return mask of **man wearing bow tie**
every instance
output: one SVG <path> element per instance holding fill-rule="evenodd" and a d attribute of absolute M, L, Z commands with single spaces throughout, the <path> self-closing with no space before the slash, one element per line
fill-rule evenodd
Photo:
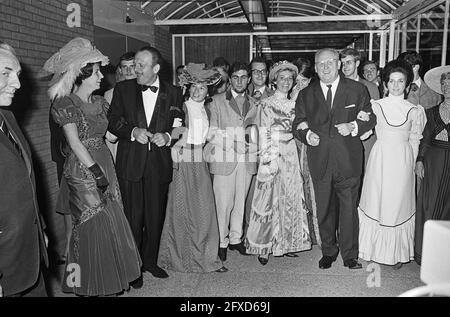
<path fill-rule="evenodd" d="M 419 53 L 413 51 L 409 51 L 401 54 L 397 57 L 397 60 L 401 60 L 406 62 L 411 65 L 414 75 L 414 79 L 410 86 L 407 99 L 409 101 L 415 105 L 419 104 L 425 108 L 425 109 L 429 109 L 437 105 L 441 102 L 441 96 L 429 88 L 426 84 L 420 77 L 419 73 L 422 68 L 423 62 L 422 58 Z"/>
<path fill-rule="evenodd" d="M 136 79 L 128 80 L 119 83 L 115 86 L 111 107 L 108 130 L 119 138 L 116 162 L 116 169 L 122 195 L 125 214 L 130 224 L 143 261 L 143 271 L 148 271 L 154 276 L 160 278 L 168 277 L 167 273 L 157 266 L 158 251 L 161 233 L 164 222 L 167 199 L 168 186 L 172 179 L 172 161 L 170 152 L 171 132 L 174 120 L 173 109 L 181 109 L 182 96 L 179 90 L 167 83 L 160 81 L 158 74 L 162 59 L 159 51 L 149 46 L 143 48 L 136 53 L 135 64 Z"/>

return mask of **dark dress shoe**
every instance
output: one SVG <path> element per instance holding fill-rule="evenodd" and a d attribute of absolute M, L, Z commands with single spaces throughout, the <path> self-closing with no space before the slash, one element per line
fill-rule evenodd
<path fill-rule="evenodd" d="M 228 269 L 226 267 L 222 266 L 222 267 L 216 270 L 215 272 L 221 273 L 228 272 Z"/>
<path fill-rule="evenodd" d="M 236 250 L 242 255 L 248 255 L 244 246 L 242 242 L 238 244 L 230 244 L 229 247 L 230 250 Z"/>
<path fill-rule="evenodd" d="M 350 269 L 360 269 L 362 268 L 362 264 L 360 263 L 355 259 L 344 260 L 344 266 L 349 268 Z"/>
<path fill-rule="evenodd" d="M 142 274 L 139 278 L 134 281 L 130 283 L 130 286 L 134 289 L 139 289 L 143 287 L 143 277 Z"/>
<path fill-rule="evenodd" d="M 227 248 L 219 248 L 218 254 L 219 258 L 222 262 L 225 262 L 227 258 Z"/>
<path fill-rule="evenodd" d="M 291 253 L 293 252 L 284 254 L 284 256 L 289 257 L 290 257 L 294 258 L 299 257 L 296 253 Z"/>
<path fill-rule="evenodd" d="M 400 269 L 403 265 L 403 263 L 400 262 L 396 263 L 394 266 L 393 264 L 393 269 L 396 270 Z"/>
<path fill-rule="evenodd" d="M 258 261 L 259 261 L 262 266 L 263 264 L 263 266 L 267 264 L 269 260 L 268 258 L 263 258 L 265 257 L 258 256 Z"/>
<path fill-rule="evenodd" d="M 319 268 L 322 269 L 327 269 L 331 267 L 333 262 L 335 261 L 335 258 L 330 256 L 324 256 L 320 259 L 319 264 Z"/>
<path fill-rule="evenodd" d="M 169 276 L 166 271 L 161 268 L 157 266 L 155 267 L 154 267 L 146 269 L 146 271 L 150 272 L 154 277 L 159 278 L 168 278 Z"/>

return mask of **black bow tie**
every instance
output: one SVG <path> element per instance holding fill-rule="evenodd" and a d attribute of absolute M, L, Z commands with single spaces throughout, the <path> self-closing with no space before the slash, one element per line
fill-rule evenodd
<path fill-rule="evenodd" d="M 158 91 L 158 87 L 154 86 L 150 86 L 142 85 L 141 88 L 143 92 L 147 90 L 148 89 L 149 89 L 154 93 L 156 93 Z"/>

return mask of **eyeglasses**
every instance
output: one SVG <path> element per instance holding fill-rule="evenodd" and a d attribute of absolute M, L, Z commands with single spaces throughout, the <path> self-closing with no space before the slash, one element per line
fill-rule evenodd
<path fill-rule="evenodd" d="M 265 75 L 267 74 L 267 70 L 265 69 L 261 70 L 257 69 L 253 69 L 252 72 L 253 75 Z"/>
<path fill-rule="evenodd" d="M 324 69 L 326 64 L 327 67 L 331 67 L 334 66 L 336 61 L 338 60 L 336 59 L 330 59 L 317 63 L 316 64 L 319 69 Z"/>

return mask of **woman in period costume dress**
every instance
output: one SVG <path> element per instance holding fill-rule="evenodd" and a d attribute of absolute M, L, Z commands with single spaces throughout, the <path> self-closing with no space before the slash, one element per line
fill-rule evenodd
<path fill-rule="evenodd" d="M 307 209 L 308 221 L 311 239 L 312 244 L 321 246 L 321 242 L 319 232 L 317 216 L 317 209 L 312 179 L 309 169 L 307 157 L 307 145 L 303 144 L 300 140 L 296 139 L 295 140 L 298 150 L 298 154 L 300 162 L 300 170 L 303 182 L 303 186 L 305 202 L 305 208 Z M 296 85 L 292 88 L 291 97 L 290 99 L 296 101 L 299 92 L 308 86 L 315 77 L 314 66 L 310 60 L 302 58 L 298 58 L 292 62 L 299 70 L 296 80 Z"/>
<path fill-rule="evenodd" d="M 259 107 L 256 123 L 259 128 L 259 150 L 260 160 L 256 181 L 256 186 L 252 206 L 249 225 L 245 241 L 247 253 L 258 255 L 258 259 L 263 266 L 268 263 L 269 254 L 280 256 L 296 256 L 296 252 L 312 249 L 311 245 L 300 166 L 296 145 L 291 131 L 292 123 L 295 116 L 295 101 L 288 99 L 288 93 L 292 87 L 298 71 L 296 66 L 284 60 L 273 65 L 268 78 L 277 85 L 274 95 L 263 100 Z"/>
<path fill-rule="evenodd" d="M 444 100 L 441 104 L 426 111 L 427 119 L 427 123 L 425 127 L 419 149 L 419 153 L 416 165 L 416 172 L 418 177 L 422 178 L 422 183 L 418 194 L 417 205 L 415 235 L 415 259 L 417 263 L 421 264 L 424 222 L 428 220 L 450 220 L 450 66 L 442 66 L 433 69 L 427 72 L 424 77 L 425 82 L 431 89 L 444 96 Z"/>
<path fill-rule="evenodd" d="M 184 104 L 183 109 L 185 113 L 185 128 L 180 129 L 185 131 L 172 149 L 172 155 L 174 163 L 173 180 L 169 188 L 169 195 L 165 221 L 162 233 L 158 259 L 158 266 L 171 270 L 181 272 L 227 272 L 218 256 L 219 242 L 219 231 L 212 184 L 207 164 L 203 159 L 203 149 L 209 129 L 209 123 L 205 105 L 207 98 L 208 86 L 216 83 L 220 80 L 221 76 L 217 70 L 205 69 L 203 64 L 190 64 L 184 68 L 179 76 L 183 85 L 189 84 L 189 98 Z M 173 132 L 173 139 L 177 138 Z"/>
<path fill-rule="evenodd" d="M 385 67 L 383 79 L 388 88 L 388 96 L 384 98 L 373 102 L 372 109 L 377 118 L 377 124 L 375 128 L 377 139 L 370 153 L 365 174 L 359 208 L 359 221 L 360 225 L 359 240 L 359 257 L 367 261 L 373 261 L 383 264 L 392 265 L 397 268 L 413 259 L 414 255 L 415 195 L 415 177 L 414 170 L 419 144 L 426 121 L 425 112 L 421 105 L 416 106 L 405 100 L 405 91 L 411 82 L 413 76 L 411 67 L 403 62 L 392 61 Z"/>
<path fill-rule="evenodd" d="M 71 149 L 64 164 L 64 180 L 67 184 L 68 190 L 64 199 L 68 199 L 73 223 L 73 228 L 62 286 L 63 292 L 71 292 L 83 296 L 105 296 L 117 294 L 129 288 L 129 284 L 141 276 L 141 261 L 128 223 L 125 217 L 119 189 L 111 155 L 105 143 L 104 138 L 108 123 L 106 113 L 109 106 L 103 97 L 92 95 L 92 91 L 99 89 L 102 76 L 99 67 L 108 63 L 108 59 L 87 40 L 82 38 L 74 38 L 45 63 L 43 70 L 54 75 L 50 84 L 49 95 L 53 102 L 51 112 L 56 122 L 62 127 Z M 72 281 L 68 275 L 74 272 L 81 274 Z"/>

